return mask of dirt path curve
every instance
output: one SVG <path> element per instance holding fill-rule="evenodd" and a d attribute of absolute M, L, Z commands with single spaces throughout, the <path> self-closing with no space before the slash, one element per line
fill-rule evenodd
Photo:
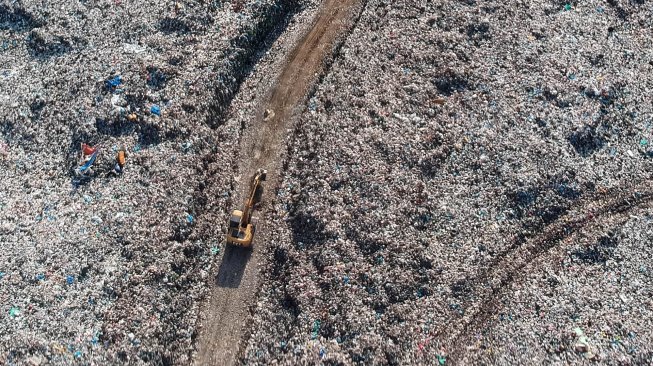
<path fill-rule="evenodd" d="M 473 293 L 476 294 L 476 299 L 465 304 L 465 315 L 454 324 L 449 324 L 434 333 L 431 338 L 443 340 L 449 351 L 448 360 L 453 364 L 465 364 L 470 362 L 464 358 L 468 352 L 466 347 L 474 342 L 477 336 L 487 328 L 503 306 L 502 299 L 511 294 L 513 283 L 520 282 L 533 270 L 537 270 L 538 265 L 544 256 L 556 248 L 573 243 L 573 237 L 581 232 L 600 233 L 607 227 L 621 227 L 633 211 L 639 209 L 649 210 L 653 205 L 653 190 L 648 180 L 626 188 L 620 187 L 591 195 L 570 208 L 569 212 L 561 217 L 538 234 L 503 254 L 480 272 L 477 278 L 473 279 Z"/>
<path fill-rule="evenodd" d="M 332 49 L 335 40 L 351 19 L 352 10 L 359 0 L 325 0 L 310 30 L 300 41 L 290 54 L 285 66 L 273 88 L 268 92 L 269 98 L 253 112 L 254 122 L 244 133 L 240 146 L 239 169 L 240 176 L 239 203 L 248 188 L 248 180 L 258 168 L 268 169 L 268 179 L 265 183 L 264 203 L 274 199 L 273 190 L 279 184 L 280 157 L 285 148 L 284 143 L 286 132 L 292 125 L 291 121 L 294 114 L 302 109 L 306 96 L 322 69 L 324 59 Z M 230 365 L 235 364 L 242 346 L 241 341 L 245 334 L 249 315 L 249 306 L 253 305 L 258 284 L 258 264 L 265 242 L 265 221 L 258 219 L 253 251 L 227 246 L 215 281 L 212 286 L 209 300 L 204 309 L 203 321 L 198 339 L 198 351 L 195 358 L 196 365 Z M 265 118 L 265 110 L 274 111 Z"/>

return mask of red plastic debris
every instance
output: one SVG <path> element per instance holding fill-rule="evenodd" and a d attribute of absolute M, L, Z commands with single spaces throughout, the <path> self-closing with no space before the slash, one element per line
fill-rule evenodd
<path fill-rule="evenodd" d="M 85 156 L 91 155 L 97 151 L 97 148 L 92 147 L 84 143 L 82 143 L 82 151 Z"/>

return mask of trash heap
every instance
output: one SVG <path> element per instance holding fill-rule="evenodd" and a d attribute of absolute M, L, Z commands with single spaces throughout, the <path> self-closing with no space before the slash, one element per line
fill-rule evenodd
<path fill-rule="evenodd" d="M 0 364 L 187 364 L 192 351 L 198 308 L 207 288 L 205 284 L 222 235 L 214 221 L 207 223 L 204 216 L 224 222 L 231 178 L 223 169 L 232 165 L 241 127 L 225 120 L 225 110 L 258 54 L 267 48 L 266 36 L 273 34 L 298 5 L 296 1 L 274 0 L 204 2 L 200 1 L 169 1 L 146 3 L 130 0 L 94 2 L 0 2 Z M 219 176 L 212 181 L 224 188 L 224 195 L 209 198 L 201 192 L 207 172 Z"/>
<path fill-rule="evenodd" d="M 653 264 L 651 198 L 653 52 L 651 3 L 634 1 L 562 2 L 540 1 L 520 2 L 460 1 L 423 2 L 370 0 L 327 75 L 323 78 L 299 120 L 288 149 L 285 175 L 272 216 L 267 265 L 243 361 L 248 364 L 320 364 L 486 364 L 579 363 L 591 360 L 607 364 L 651 364 L 653 317 L 651 268 Z"/>

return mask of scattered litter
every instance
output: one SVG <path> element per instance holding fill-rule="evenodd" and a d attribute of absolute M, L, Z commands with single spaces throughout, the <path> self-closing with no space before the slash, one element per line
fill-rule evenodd
<path fill-rule="evenodd" d="M 75 281 L 75 279 L 73 275 L 67 275 L 66 278 L 66 282 L 68 285 L 72 285 Z"/>
<path fill-rule="evenodd" d="M 147 82 L 148 87 L 157 90 L 164 88 L 166 84 L 167 78 L 164 72 L 158 68 L 154 67 L 148 67 L 147 70 L 148 71 Z"/>
<path fill-rule="evenodd" d="M 321 322 L 320 320 L 315 320 L 313 324 L 312 334 L 311 335 L 311 339 L 316 339 L 318 336 L 320 328 Z"/>
<path fill-rule="evenodd" d="M 124 43 L 123 46 L 123 51 L 128 54 L 138 54 L 146 51 L 146 47 L 135 44 L 128 43 Z"/>
<path fill-rule="evenodd" d="M 122 173 L 124 169 L 126 162 L 126 155 L 127 157 L 126 149 L 123 147 L 118 150 L 116 154 L 115 160 L 116 160 L 114 167 L 113 173 L 117 175 Z"/>
<path fill-rule="evenodd" d="M 0 142 L 0 156 L 1 154 L 4 158 L 5 157 L 9 154 L 8 149 L 8 145 L 6 143 L 2 142 L 1 144 Z"/>
<path fill-rule="evenodd" d="M 255 313 L 250 348 L 278 340 L 279 328 L 285 338 L 301 339 L 301 327 L 269 310 L 268 304 L 284 304 L 284 309 L 325 319 L 323 333 L 346 339 L 328 357 L 355 356 L 354 363 L 464 364 L 528 364 L 544 354 L 544 364 L 587 357 L 592 351 L 627 363 L 637 359 L 624 350 L 599 350 L 587 335 L 588 353 L 576 354 L 574 345 L 580 340 L 561 338 L 558 329 L 573 329 L 568 323 L 593 324 L 586 334 L 610 326 L 612 334 L 652 326 L 653 311 L 632 321 L 632 309 L 622 303 L 619 293 L 624 292 L 630 304 L 647 299 L 635 289 L 651 288 L 637 269 L 650 255 L 651 234 L 641 218 L 646 207 L 624 209 L 638 218 L 628 229 L 614 223 L 610 213 L 584 221 L 576 219 L 608 208 L 592 198 L 599 186 L 607 186 L 627 198 L 622 205 L 632 207 L 629 186 L 650 187 L 650 161 L 640 154 L 651 131 L 645 127 L 653 114 L 649 92 L 653 79 L 646 55 L 650 41 L 644 7 L 628 1 L 611 2 L 603 15 L 594 10 L 598 3 L 530 1 L 528 9 L 506 2 L 493 2 L 494 13 L 483 12 L 485 1 L 444 1 L 442 9 L 426 1 L 414 22 L 398 18 L 407 14 L 408 2 L 399 0 L 380 14 L 368 8 L 341 50 L 341 63 L 331 69 L 305 103 L 283 151 L 288 152 L 274 210 L 286 217 L 287 228 L 275 226 L 277 240 L 268 249 L 275 265 L 268 280 L 261 284 L 263 311 Z M 565 229 L 567 220 L 583 225 L 555 240 L 560 256 L 580 250 L 598 260 L 572 271 L 540 246 L 551 230 Z M 432 319 L 438 323 L 428 333 L 443 335 L 436 351 L 424 345 L 424 352 L 416 352 L 422 332 L 409 332 L 392 342 L 392 352 L 384 352 L 392 324 L 399 317 L 401 329 L 413 329 Z M 467 332 L 474 335 L 469 345 L 448 342 L 449 325 L 482 314 L 502 320 L 485 330 L 473 321 Z M 525 278 L 504 283 L 506 270 L 524 262 L 533 268 Z M 616 244 L 596 243 L 606 231 L 615 232 Z M 280 356 L 295 363 L 308 356 L 306 351 Z M 602 288 L 601 311 L 593 311 L 597 286 Z M 611 28 L 628 47 L 612 47 Z M 526 57 L 529 70 L 515 71 L 513 63 Z M 524 346 L 543 343 L 552 344 L 553 352 Z M 550 257 L 551 261 L 531 261 L 533 252 Z M 362 304 L 372 305 L 364 313 L 350 312 Z M 529 56 L 539 47 L 547 50 L 536 57 Z M 428 277 L 440 272 L 438 284 Z M 482 284 L 477 283 L 477 273 L 484 273 Z M 429 309 L 445 306 L 437 315 Z"/>
<path fill-rule="evenodd" d="M 446 99 L 438 97 L 433 99 L 433 103 L 440 105 L 444 105 L 446 103 Z"/>
<path fill-rule="evenodd" d="M 85 143 L 81 143 L 81 165 L 76 170 L 77 175 L 83 175 L 92 173 L 92 169 L 91 169 L 93 165 L 96 161 L 99 153 L 99 149 L 91 146 Z"/>
<path fill-rule="evenodd" d="M 274 118 L 275 114 L 274 110 L 270 109 L 266 109 L 264 113 L 264 121 L 266 122 L 271 120 Z"/>
<path fill-rule="evenodd" d="M 84 158 L 84 164 L 77 168 L 76 172 L 80 175 L 91 174 L 92 172 L 92 167 L 95 162 L 96 162 L 98 154 L 98 151 L 93 152 L 90 156 Z"/>
<path fill-rule="evenodd" d="M 159 106 L 157 105 L 153 105 L 150 110 L 152 114 L 159 116 L 161 115 L 161 110 Z"/>
<path fill-rule="evenodd" d="M 97 148 L 92 147 L 86 144 L 87 143 L 82 143 L 81 145 L 81 149 L 84 156 L 88 156 L 94 154 L 96 151 L 97 153 Z"/>
<path fill-rule="evenodd" d="M 105 81 L 105 85 L 108 90 L 113 91 L 122 83 L 122 79 L 120 75 L 117 75 Z"/>
<path fill-rule="evenodd" d="M 574 348 L 576 352 L 578 352 L 583 353 L 588 352 L 589 349 L 587 343 L 579 341 L 580 342 L 576 343 Z"/>
<path fill-rule="evenodd" d="M 620 303 L 621 290 L 632 304 L 646 304 L 651 270 L 638 270 L 650 258 L 647 205 L 623 205 L 622 220 L 612 220 L 597 189 L 604 186 L 626 194 L 633 183 L 650 178 L 650 162 L 640 151 L 649 149 L 650 89 L 649 5 L 626 0 L 601 8 L 596 3 L 536 1 L 522 7 L 505 2 L 455 1 L 412 3 L 400 0 L 363 9 L 354 32 L 349 32 L 328 73 L 311 88 L 312 101 L 296 109 L 300 114 L 280 149 L 285 157 L 269 206 L 270 240 L 263 256 L 274 258 L 256 297 L 251 338 L 244 345 L 244 364 L 300 363 L 323 352 L 330 362 L 381 363 L 445 364 L 433 349 L 414 354 L 422 322 L 436 322 L 429 332 L 446 334 L 463 309 L 471 320 L 478 309 L 493 319 L 502 311 L 514 313 L 483 332 L 469 324 L 483 351 L 463 344 L 452 355 L 464 355 L 471 365 L 490 359 L 498 364 L 527 363 L 544 354 L 544 363 L 578 359 L 573 332 L 560 354 L 515 345 L 553 344 L 570 323 L 582 324 L 588 335 L 604 329 L 610 339 L 634 330 L 639 335 L 613 350 L 599 341 L 587 348 L 614 363 L 633 363 L 650 352 L 651 311 L 644 306 L 633 309 Z M 5 1 L 9 14 L 8 44 L 0 55 L 0 74 L 0 181 L 0 267 L 0 297 L 5 305 L 0 330 L 9 343 L 0 358 L 12 364 L 29 364 L 27 357 L 42 355 L 48 364 L 156 363 L 163 356 L 180 364 L 190 364 L 198 314 L 219 270 L 219 243 L 187 245 L 220 237 L 226 206 L 237 204 L 247 176 L 238 184 L 229 176 L 237 164 L 238 128 L 258 107 L 266 108 L 264 90 L 239 85 L 251 70 L 252 81 L 282 72 L 271 61 L 290 51 L 282 42 L 250 70 L 241 61 L 252 60 L 269 27 L 288 17 L 276 10 L 294 1 L 245 0 L 239 15 L 221 1 L 159 12 L 115 0 L 108 9 L 87 8 L 82 26 L 68 27 L 54 19 L 74 18 L 79 4 L 64 1 L 45 18 L 35 2 Z M 526 275 L 487 297 L 477 287 L 493 292 L 494 272 L 518 253 L 539 250 L 540 236 L 586 216 L 585 206 L 603 213 L 550 243 L 556 245 L 544 257 L 559 253 L 565 258 L 530 262 Z M 78 161 L 81 143 L 128 144 L 130 164 L 122 179 L 73 179 L 75 190 L 65 183 L 76 168 L 111 171 L 117 163 L 116 151 L 108 152 L 100 144 Z M 292 32 L 305 30 L 322 3 L 301 1 Z M 571 273 L 564 254 L 580 250 L 600 259 L 596 264 L 574 263 Z M 576 151 L 567 136 L 586 123 L 594 130 L 579 141 L 592 148 Z M 211 220 L 190 231 L 185 212 L 205 212 Z M 613 230 L 617 239 L 613 257 L 598 237 Z M 10 306 L 23 309 L 27 321 L 11 321 Z M 306 339 L 323 333 L 333 347 Z M 130 29 L 153 30 L 139 42 Z M 591 312 L 596 293 L 601 288 L 601 309 Z M 576 189 L 578 195 L 554 188 L 560 183 Z M 520 201 L 520 192 L 533 192 L 533 201 Z M 51 202 L 59 208 L 52 212 L 39 211 Z M 546 318 L 532 317 L 535 304 Z M 389 346 L 391 334 L 403 329 L 400 336 Z M 325 328 L 309 322 L 322 316 Z M 455 301 L 465 305 L 453 310 L 446 307 Z M 102 23 L 95 33 L 85 28 Z M 81 276 L 87 264 L 90 277 Z M 473 277 L 487 273 L 487 281 Z M 75 276 L 68 286 L 66 274 Z M 145 69 L 155 63 L 160 70 Z"/>
<path fill-rule="evenodd" d="M 10 311 L 9 312 L 10 317 L 14 318 L 19 316 L 20 314 L 20 309 L 16 307 L 11 307 Z"/>

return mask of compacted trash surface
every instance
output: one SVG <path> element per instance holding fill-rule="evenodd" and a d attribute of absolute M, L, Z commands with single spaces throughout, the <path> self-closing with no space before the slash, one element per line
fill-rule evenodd
<path fill-rule="evenodd" d="M 240 127 L 226 120 L 227 107 L 269 38 L 301 4 L 290 1 L 109 1 L 0 1 L 0 364 L 188 364 L 193 351 L 196 322 L 212 266 L 221 251 L 223 211 L 229 197 L 233 154 L 240 135 Z M 226 173 L 218 179 L 220 195 L 208 201 L 202 194 L 202 175 L 210 163 L 221 165 Z M 84 164 L 81 143 L 96 151 L 91 171 L 77 172 Z M 115 175 L 116 154 L 126 151 L 125 163 L 121 173 Z M 220 225 L 201 219 L 206 211 L 219 212 Z"/>
<path fill-rule="evenodd" d="M 556 1 L 503 2 L 485 1 L 370 1 L 301 115 L 288 147 L 287 168 L 275 208 L 278 224 L 270 239 L 268 273 L 262 285 L 244 361 L 262 364 L 278 359 L 288 364 L 560 364 L 594 362 L 606 364 L 647 364 L 653 362 L 653 286 L 652 133 L 653 42 L 651 36 L 653 8 L 649 2 L 623 1 L 560 2 Z"/>
<path fill-rule="evenodd" d="M 553 1 L 361 0 L 326 58 L 314 84 L 286 128 L 273 181 L 259 214 L 264 222 L 254 249 L 259 278 L 249 309 L 241 342 L 233 345 L 240 364 L 653 364 L 653 164 L 653 3 L 633 0 Z M 225 248 L 223 223 L 238 202 L 245 177 L 238 177 L 241 138 L 257 125 L 248 119 L 249 102 L 262 93 L 250 79 L 281 75 L 287 49 L 274 42 L 279 34 L 310 29 L 310 19 L 296 14 L 322 6 L 320 1 L 263 0 L 142 2 L 130 0 L 36 2 L 0 0 L 0 364 L 190 364 L 196 352 L 202 306 L 208 301 Z M 125 164 L 116 168 L 120 151 L 125 152 Z M 295 18 L 307 26 L 285 27 Z"/>

